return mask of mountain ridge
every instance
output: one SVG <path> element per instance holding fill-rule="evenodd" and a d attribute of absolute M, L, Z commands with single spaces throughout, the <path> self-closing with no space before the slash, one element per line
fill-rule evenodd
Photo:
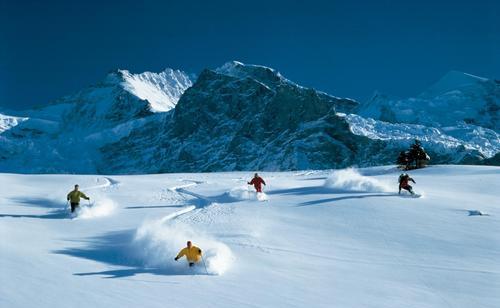
<path fill-rule="evenodd" d="M 285 78 L 280 72 L 268 67 L 231 61 L 217 68 L 203 70 L 193 82 L 187 74 L 179 70 L 167 69 L 158 73 L 133 74 L 126 70 L 111 71 L 101 82 L 61 98 L 56 103 L 17 114 L 24 121 L 13 121 L 14 117 L 3 116 L 4 129 L 0 133 L 0 148 L 4 153 L 0 158 L 0 171 L 32 173 L 105 173 L 109 174 L 251 170 L 286 170 L 343 168 L 351 165 L 368 166 L 393 163 L 395 155 L 417 137 L 421 140 L 435 163 L 496 163 L 496 159 L 490 159 L 500 151 L 498 131 L 496 127 L 500 84 L 471 75 L 454 72 L 440 79 L 446 81 L 455 80 L 460 87 L 437 95 L 435 99 L 417 98 L 397 100 L 381 94 L 376 96 L 368 103 L 360 104 L 355 100 L 336 97 L 314 89 L 303 87 Z M 443 108 L 448 108 L 457 102 L 463 103 L 477 114 L 476 122 L 456 121 L 460 114 L 438 117 Z M 428 109 L 413 109 L 413 104 L 422 102 L 429 105 Z M 481 103 L 480 108 L 467 101 L 471 96 Z M 453 82 L 444 82 L 448 86 Z"/>

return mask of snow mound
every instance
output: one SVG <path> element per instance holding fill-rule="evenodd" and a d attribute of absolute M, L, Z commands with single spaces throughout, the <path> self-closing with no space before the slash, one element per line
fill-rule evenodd
<path fill-rule="evenodd" d="M 94 204 L 90 205 L 84 205 L 80 207 L 76 214 L 76 218 L 87 219 L 92 218 L 103 217 L 111 215 L 116 209 L 116 205 L 113 200 L 106 198 L 99 198 Z"/>
<path fill-rule="evenodd" d="M 356 169 L 352 168 L 342 169 L 343 170 L 334 171 L 332 175 L 328 177 L 325 181 L 324 186 L 335 190 L 349 192 L 389 192 L 393 191 L 388 184 L 371 177 L 361 175 Z"/>
<path fill-rule="evenodd" d="M 192 272 L 202 274 L 206 273 L 202 262 L 193 268 L 189 268 L 184 258 L 176 262 L 174 258 L 181 249 L 185 247 L 188 240 L 191 240 L 195 246 L 199 247 L 202 251 L 204 260 L 209 274 L 221 275 L 228 270 L 234 258 L 230 248 L 224 244 L 215 240 L 183 223 L 170 220 L 161 219 L 154 221 L 145 221 L 136 231 L 132 246 L 135 255 L 134 256 L 143 266 L 163 269 L 175 274 L 187 273 Z"/>

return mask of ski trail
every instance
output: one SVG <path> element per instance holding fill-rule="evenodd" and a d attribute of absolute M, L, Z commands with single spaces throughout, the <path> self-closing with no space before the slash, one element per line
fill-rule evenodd
<path fill-rule="evenodd" d="M 97 185 L 84 188 L 84 190 L 89 190 L 102 189 L 106 188 L 117 187 L 120 183 L 120 182 L 109 177 L 101 177 L 103 178 L 97 178 L 96 181 Z M 99 184 L 101 179 L 104 181 L 104 183 L 100 184 Z"/>
<path fill-rule="evenodd" d="M 196 186 L 205 183 L 201 181 L 191 180 L 181 180 L 184 182 L 191 182 L 186 184 L 169 187 L 167 189 L 168 191 L 179 194 L 180 196 L 187 195 L 194 196 L 197 200 L 201 200 L 202 196 L 185 190 L 185 188 Z M 175 219 L 180 216 L 188 213 L 193 211 L 201 206 L 194 205 L 190 205 L 182 209 L 167 215 L 160 219 L 160 225 L 167 221 Z"/>
<path fill-rule="evenodd" d="M 200 227 L 189 217 L 190 223 L 185 223 L 176 219 L 195 211 L 201 211 L 208 205 L 212 204 L 211 200 L 201 195 L 186 190 L 187 187 L 191 187 L 199 185 L 205 182 L 193 181 L 189 180 L 190 183 L 188 183 L 167 188 L 166 190 L 172 193 L 177 194 L 176 198 L 184 199 L 185 203 L 195 203 L 188 205 L 161 218 L 153 221 L 145 221 L 136 231 L 133 244 L 139 249 L 133 249 L 139 252 L 137 257 L 147 265 L 155 267 L 165 267 L 175 272 L 179 271 L 183 273 L 185 272 L 173 259 L 179 246 L 185 243 L 186 239 L 190 239 L 197 243 L 203 244 L 204 253 L 203 262 L 204 271 L 193 268 L 188 269 L 194 274 L 218 275 L 223 274 L 230 266 L 234 258 L 229 247 L 208 235 L 203 234 L 203 229 L 195 230 Z M 204 217 L 205 213 L 200 212 Z"/>
<path fill-rule="evenodd" d="M 169 220 L 171 220 L 177 218 L 177 217 L 190 212 L 197 208 L 193 205 L 191 205 L 167 215 L 160 219 L 160 223 L 163 223 Z"/>
<path fill-rule="evenodd" d="M 195 197 L 195 200 L 197 200 L 198 206 L 195 207 L 199 208 L 202 208 L 207 206 L 213 203 L 214 202 L 211 198 L 207 197 L 201 195 L 187 190 L 183 188 L 180 188 L 176 190 L 180 193 L 194 197 Z"/>

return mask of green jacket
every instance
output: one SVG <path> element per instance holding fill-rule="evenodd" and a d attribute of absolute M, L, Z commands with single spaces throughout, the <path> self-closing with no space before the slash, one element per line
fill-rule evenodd
<path fill-rule="evenodd" d="M 83 192 L 79 191 L 72 190 L 67 196 L 67 200 L 68 200 L 72 203 L 78 203 L 80 202 L 80 198 L 83 198 L 89 200 L 90 198 L 86 196 Z"/>

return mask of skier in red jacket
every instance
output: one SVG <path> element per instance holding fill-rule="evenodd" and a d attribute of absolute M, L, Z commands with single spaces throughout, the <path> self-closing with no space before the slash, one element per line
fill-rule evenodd
<path fill-rule="evenodd" d="M 399 194 L 401 194 L 401 189 L 404 189 L 408 191 L 413 195 L 415 194 L 413 190 L 412 191 L 412 186 L 410 185 L 409 184 L 410 181 L 416 184 L 416 183 L 413 178 L 412 178 L 406 173 L 404 173 L 400 175 L 398 180 L 399 184 Z"/>
<path fill-rule="evenodd" d="M 257 193 L 261 193 L 262 191 L 262 184 L 266 185 L 265 181 L 257 174 L 259 173 L 255 173 L 254 177 L 249 183 L 248 181 L 248 185 L 253 185 L 256 190 Z"/>

